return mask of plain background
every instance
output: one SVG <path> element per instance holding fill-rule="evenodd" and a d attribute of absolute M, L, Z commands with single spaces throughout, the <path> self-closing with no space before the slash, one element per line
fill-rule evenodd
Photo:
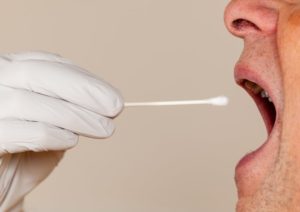
<path fill-rule="evenodd" d="M 33 0 L 20 1 L 13 0 L 1 2 L 0 15 L 1 37 L 0 42 L 1 52 L 17 52 L 29 50 L 42 50 L 61 54 L 111 83 L 120 90 L 127 101 L 142 101 L 196 99 L 220 95 L 229 95 L 230 105 L 226 107 L 196 106 L 152 108 L 127 108 L 115 121 L 117 129 L 113 137 L 105 140 L 99 140 L 81 137 L 79 145 L 67 153 L 62 161 L 49 178 L 30 194 L 26 200 L 26 208 L 28 212 L 68 211 L 143 212 L 164 212 L 235 211 L 236 193 L 234 181 L 234 168 L 239 159 L 249 151 L 257 148 L 265 140 L 266 134 L 262 120 L 253 102 L 247 94 L 233 82 L 233 67 L 242 49 L 243 42 L 231 36 L 226 30 L 223 24 L 223 11 L 228 1 L 170 0 Z"/>

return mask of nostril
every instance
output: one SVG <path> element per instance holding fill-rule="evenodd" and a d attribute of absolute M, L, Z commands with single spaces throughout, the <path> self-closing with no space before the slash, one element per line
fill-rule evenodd
<path fill-rule="evenodd" d="M 234 34 L 233 35 L 244 39 L 250 36 L 261 36 L 272 35 L 276 34 L 277 30 L 278 20 L 279 14 L 278 9 L 274 9 L 267 5 L 264 0 L 260 1 L 259 0 L 255 1 L 232 0 L 228 5 L 224 13 L 224 18 L 225 24 L 230 33 Z"/>
<path fill-rule="evenodd" d="M 231 23 L 233 29 L 238 32 L 246 31 L 251 30 L 260 31 L 260 28 L 258 26 L 251 22 L 247 20 L 243 19 L 237 19 L 233 21 L 232 24 Z"/>

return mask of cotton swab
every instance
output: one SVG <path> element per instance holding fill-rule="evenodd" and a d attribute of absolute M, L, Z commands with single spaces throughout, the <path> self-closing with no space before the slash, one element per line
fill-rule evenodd
<path fill-rule="evenodd" d="M 213 98 L 198 100 L 191 100 L 173 101 L 167 101 L 149 102 L 127 102 L 123 105 L 126 107 L 131 107 L 150 106 L 170 106 L 189 105 L 203 105 L 205 104 L 217 106 L 224 106 L 228 105 L 229 100 L 228 97 L 224 96 L 219 96 Z"/>

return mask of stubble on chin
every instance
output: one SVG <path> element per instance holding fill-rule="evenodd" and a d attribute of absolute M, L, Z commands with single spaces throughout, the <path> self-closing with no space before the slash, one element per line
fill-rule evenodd
<path fill-rule="evenodd" d="M 239 199 L 236 210 L 238 212 L 295 212 L 300 211 L 300 191 L 299 166 L 295 165 L 293 158 L 283 156 L 276 164 L 274 169 L 270 175 L 266 179 L 260 188 L 251 196 Z M 280 154 L 285 155 L 289 155 L 283 150 Z"/>

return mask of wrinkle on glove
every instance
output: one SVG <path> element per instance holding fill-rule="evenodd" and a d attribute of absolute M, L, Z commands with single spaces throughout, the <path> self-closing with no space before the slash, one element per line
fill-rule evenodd
<path fill-rule="evenodd" d="M 64 153 L 63 151 L 58 152 L 37 152 L 35 153 L 25 152 L 17 154 L 10 154 L 3 157 L 3 159 L 0 171 L 0 184 L 1 188 L 0 193 L 0 212 L 18 212 L 22 211 L 22 207 L 24 199 L 24 196 L 37 186 L 41 182 L 50 174 L 62 157 Z"/>
<path fill-rule="evenodd" d="M 12 119 L 0 120 L 0 141 L 1 145 L 0 150 L 0 156 L 4 156 L 3 157 L 0 169 L 0 212 L 18 212 L 22 211 L 22 207 L 24 196 L 32 190 L 51 173 L 63 156 L 64 151 L 59 151 L 62 149 L 68 149 L 74 147 L 78 141 L 78 135 L 63 129 L 44 123 L 27 121 Z M 14 153 L 12 154 L 5 154 L 7 153 Z"/>
<path fill-rule="evenodd" d="M 21 89 L 16 89 L 9 87 L 0 85 L 0 97 L 1 101 L 0 106 L 0 119 L 15 118 L 25 120 L 32 120 L 47 123 L 67 129 L 75 133 L 83 135 L 88 137 L 101 138 L 109 137 L 113 132 L 115 128 L 111 119 L 91 111 L 72 103 L 55 98 L 50 98 L 47 96 Z"/>
<path fill-rule="evenodd" d="M 21 212 L 25 196 L 49 175 L 63 157 L 65 150 L 73 147 L 77 144 L 79 135 L 95 138 L 105 138 L 111 136 L 115 129 L 112 119 L 123 110 L 123 99 L 118 90 L 106 82 L 84 69 L 77 66 L 70 61 L 56 54 L 44 52 L 27 52 L 15 54 L 7 54 L 0 56 L 0 156 L 2 160 L 0 168 L 0 212 Z"/>
<path fill-rule="evenodd" d="M 11 54 L 0 57 L 0 84 L 15 88 L 19 88 L 27 90 L 68 101 L 81 106 L 89 110 L 108 117 L 114 117 L 120 112 L 123 105 L 123 100 L 118 90 L 113 87 L 98 77 L 75 65 L 54 55 L 48 58 L 47 54 L 39 52 L 29 53 L 24 54 Z M 79 95 L 82 98 L 78 98 Z"/>

